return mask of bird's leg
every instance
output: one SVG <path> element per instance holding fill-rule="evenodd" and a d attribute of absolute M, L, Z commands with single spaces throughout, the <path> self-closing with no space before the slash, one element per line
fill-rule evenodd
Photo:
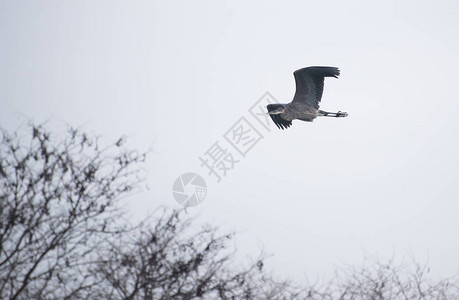
<path fill-rule="evenodd" d="M 336 117 L 347 117 L 348 115 L 348 113 L 347 112 L 343 112 L 339 111 L 336 113 L 328 112 L 320 110 L 318 110 L 318 116 Z"/>

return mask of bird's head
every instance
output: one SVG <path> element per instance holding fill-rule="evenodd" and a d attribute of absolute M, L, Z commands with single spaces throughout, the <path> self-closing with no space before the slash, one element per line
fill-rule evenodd
<path fill-rule="evenodd" d="M 270 104 L 268 105 L 267 106 L 268 114 L 273 115 L 282 114 L 285 110 L 285 104 Z"/>

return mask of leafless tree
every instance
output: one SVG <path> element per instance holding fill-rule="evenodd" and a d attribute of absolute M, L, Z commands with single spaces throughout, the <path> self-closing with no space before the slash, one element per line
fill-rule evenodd
<path fill-rule="evenodd" d="M 116 242 L 102 254 L 94 271 L 99 282 L 104 283 L 97 286 L 97 295 L 102 299 L 243 299 L 250 300 L 261 299 L 285 300 L 294 299 L 340 300 L 425 299 L 459 299 L 459 287 L 456 279 L 436 279 L 430 275 L 428 266 L 412 261 L 396 264 L 394 258 L 385 262 L 369 258 L 361 268 L 348 266 L 337 269 L 333 279 L 323 284 L 313 285 L 306 283 L 300 285 L 288 280 L 280 281 L 266 272 L 264 256 L 242 267 L 234 261 L 235 250 L 230 251 L 229 241 L 233 238 L 233 234 L 219 235 L 217 228 L 207 227 L 196 230 L 192 220 L 185 218 L 183 211 L 163 210 L 163 215 L 152 219 L 140 230 Z"/>
<path fill-rule="evenodd" d="M 99 149 L 98 140 L 70 127 L 64 138 L 54 136 L 41 126 L 30 125 L 27 134 L 10 134 L 5 130 L 0 130 L 0 299 L 42 299 L 77 298 L 83 295 L 97 283 L 90 276 L 88 269 L 95 257 L 95 250 L 103 246 L 106 237 L 125 230 L 116 222 L 118 213 L 116 200 L 134 188 L 139 181 L 140 164 L 144 159 L 144 154 L 125 150 L 120 139 L 111 147 Z"/>
<path fill-rule="evenodd" d="M 430 270 L 427 264 L 421 264 L 411 259 L 408 262 L 395 264 L 394 259 L 389 259 L 386 263 L 376 259 L 369 259 L 361 268 L 347 267 L 338 269 L 334 280 L 328 283 L 327 287 L 323 289 L 322 295 L 327 296 L 318 299 L 340 299 L 345 300 L 370 299 L 374 300 L 391 299 L 401 299 L 405 300 L 418 299 L 459 299 L 459 286 L 456 278 L 442 279 L 437 279 L 430 275 Z"/>
<path fill-rule="evenodd" d="M 173 300 L 210 299 L 282 300 L 299 299 L 347 300 L 376 299 L 459 299 L 459 291 L 456 279 L 436 280 L 430 276 L 428 267 L 414 262 L 399 266 L 392 261 L 385 263 L 374 260 L 358 269 L 349 267 L 338 269 L 333 280 L 322 285 L 298 284 L 288 280 L 280 281 L 266 271 L 264 256 L 241 263 L 236 259 L 237 251 L 230 245 L 234 234 L 222 234 L 215 228 L 208 225 L 201 227 L 182 210 L 162 209 L 142 223 L 131 225 L 123 219 L 117 201 L 135 188 L 142 179 L 142 164 L 145 154 L 125 149 L 122 138 L 110 147 L 100 148 L 98 140 L 78 130 L 69 128 L 64 138 L 51 134 L 41 126 L 31 125 L 27 135 L 10 134 L 0 129 L 0 299 L 110 299 L 117 300 L 154 299 Z"/>
<path fill-rule="evenodd" d="M 96 269 L 97 278 L 105 284 L 99 286 L 99 297 L 106 299 L 262 299 L 294 299 L 302 294 L 306 295 L 304 289 L 294 287 L 288 282 L 277 282 L 271 279 L 264 270 L 263 256 L 257 260 L 249 263 L 244 267 L 235 264 L 234 253 L 228 243 L 232 238 L 233 234 L 219 235 L 216 228 L 205 226 L 199 230 L 190 230 L 193 226 L 191 220 L 183 217 L 183 211 L 163 210 L 162 216 L 149 222 L 152 226 L 146 226 L 135 235 L 126 236 L 125 240 L 120 240 L 104 253 L 100 259 Z"/>
<path fill-rule="evenodd" d="M 164 210 L 161 217 L 147 220 L 144 226 L 132 226 L 119 218 L 122 213 L 116 204 L 118 199 L 127 194 L 140 182 L 141 163 L 146 159 L 144 154 L 124 149 L 122 138 L 111 146 L 100 149 L 98 139 L 70 127 L 64 137 L 52 134 L 42 126 L 30 125 L 27 134 L 9 133 L 5 130 L 0 130 L 0 299 L 189 299 L 205 297 L 227 299 L 252 299 L 264 292 L 268 298 L 283 294 L 287 283 L 274 283 L 265 278 L 262 258 L 242 267 L 235 265 L 226 242 L 232 238 L 232 234 L 218 235 L 216 229 L 208 227 L 196 232 L 186 232 L 192 221 L 182 218 L 183 211 Z"/>

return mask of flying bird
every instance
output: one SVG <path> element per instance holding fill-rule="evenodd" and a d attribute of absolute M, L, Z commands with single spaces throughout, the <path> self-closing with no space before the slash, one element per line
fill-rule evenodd
<path fill-rule="evenodd" d="M 348 113 L 339 111 L 337 113 L 333 113 L 319 110 L 319 104 L 322 97 L 325 77 L 333 77 L 338 78 L 340 71 L 337 67 L 333 67 L 313 66 L 300 69 L 294 72 L 294 74 L 296 85 L 296 91 L 293 100 L 287 104 L 281 104 L 279 103 L 267 105 L 268 113 L 273 121 L 279 129 L 284 129 L 288 128 L 292 125 L 292 121 L 296 119 L 304 121 L 311 122 L 317 117 L 321 116 L 334 117 L 347 117 Z"/>

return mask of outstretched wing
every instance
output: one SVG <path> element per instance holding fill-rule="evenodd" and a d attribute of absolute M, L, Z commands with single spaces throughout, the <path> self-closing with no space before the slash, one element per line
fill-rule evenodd
<path fill-rule="evenodd" d="M 334 67 L 328 67 L 314 66 L 301 69 L 294 72 L 294 75 L 296 83 L 296 91 L 292 102 L 299 102 L 304 103 L 317 109 L 319 108 L 319 103 L 322 97 L 324 85 L 324 77 L 333 77 L 338 78 L 340 72 L 338 68 Z"/>
<path fill-rule="evenodd" d="M 281 114 L 270 114 L 270 116 L 271 118 L 278 128 L 283 130 L 291 126 L 292 125 L 292 121 L 290 121 L 286 120 L 281 117 Z M 270 104 L 267 106 L 268 112 L 276 111 L 275 110 L 280 106 L 284 106 L 284 104 Z"/>

